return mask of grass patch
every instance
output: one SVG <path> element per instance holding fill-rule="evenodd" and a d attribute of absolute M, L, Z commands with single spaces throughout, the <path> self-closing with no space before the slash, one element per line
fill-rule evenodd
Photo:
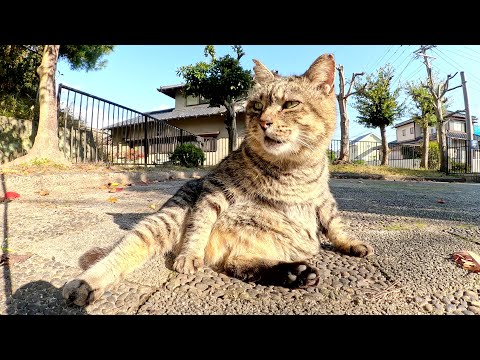
<path fill-rule="evenodd" d="M 386 166 L 373 166 L 358 164 L 340 164 L 336 165 L 330 165 L 330 171 L 332 174 L 337 173 L 347 173 L 367 175 L 374 175 L 381 176 L 386 179 L 401 179 L 415 177 L 423 178 L 427 177 L 456 178 L 453 176 L 448 176 L 441 172 L 433 170 L 415 169 L 405 169 Z"/>
<path fill-rule="evenodd" d="M 422 222 L 416 222 L 414 223 L 408 223 L 410 224 L 402 223 L 398 223 L 387 225 L 382 228 L 382 230 L 393 231 L 402 231 L 409 230 L 424 229 L 427 225 L 426 223 Z"/>

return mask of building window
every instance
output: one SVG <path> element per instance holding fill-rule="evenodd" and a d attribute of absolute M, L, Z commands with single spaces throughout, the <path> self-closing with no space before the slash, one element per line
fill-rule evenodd
<path fill-rule="evenodd" d="M 198 134 L 199 137 L 200 135 L 203 139 L 201 146 L 202 150 L 205 152 L 216 152 L 217 150 L 217 142 L 218 142 L 217 138 L 219 134 L 219 132 L 214 132 L 216 133 L 210 133 Z"/>
<path fill-rule="evenodd" d="M 414 127 L 410 127 L 410 134 L 414 134 Z"/>
<path fill-rule="evenodd" d="M 406 129 L 403 129 L 402 132 L 402 136 L 406 136 Z"/>

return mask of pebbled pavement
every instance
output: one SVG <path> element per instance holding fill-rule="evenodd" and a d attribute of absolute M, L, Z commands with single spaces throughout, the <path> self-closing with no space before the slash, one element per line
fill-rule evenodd
<path fill-rule="evenodd" d="M 155 211 L 190 177 L 198 177 L 201 173 L 187 173 L 154 171 L 146 173 L 124 172 L 107 173 L 78 173 L 39 175 L 2 175 L 0 192 L 17 191 L 21 197 L 0 205 L 3 262 L 0 266 L 0 314 L 286 314 L 448 314 L 469 315 L 480 314 L 480 275 L 468 272 L 455 265 L 451 258 L 453 251 L 470 250 L 480 254 L 480 227 L 478 203 L 480 188 L 479 184 L 345 179 L 331 179 L 331 187 L 347 224 L 347 230 L 359 238 L 368 241 L 375 247 L 376 255 L 370 259 L 361 259 L 342 255 L 334 251 L 328 242 L 323 243 L 321 252 L 309 261 L 319 268 L 322 279 L 317 287 L 304 290 L 291 290 L 274 286 L 267 287 L 243 282 L 208 269 L 193 275 L 179 274 L 171 270 L 172 257 L 153 259 L 111 289 L 99 300 L 85 309 L 66 304 L 61 295 L 61 287 L 71 277 L 80 272 L 77 262 L 80 255 L 93 246 L 107 246 L 112 244 L 142 218 Z M 110 182 L 118 182 L 125 187 L 120 193 L 109 193 L 105 186 Z M 41 195 L 40 190 L 48 190 L 49 195 Z M 109 201 L 113 196 L 117 202 Z"/>

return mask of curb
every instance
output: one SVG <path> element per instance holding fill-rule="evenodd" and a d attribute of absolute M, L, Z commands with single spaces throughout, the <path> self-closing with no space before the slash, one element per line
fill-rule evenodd
<path fill-rule="evenodd" d="M 446 182 L 450 183 L 455 182 L 467 182 L 467 178 L 453 178 L 431 177 L 397 177 L 399 178 L 394 177 L 390 177 L 382 175 L 361 174 L 353 173 L 345 173 L 334 172 L 330 173 L 330 178 L 347 179 L 366 179 L 373 180 L 408 181 L 423 181 Z"/>

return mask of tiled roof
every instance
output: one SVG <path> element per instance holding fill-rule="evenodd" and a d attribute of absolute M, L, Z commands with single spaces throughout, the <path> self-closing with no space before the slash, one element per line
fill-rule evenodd
<path fill-rule="evenodd" d="M 169 109 L 155 111 L 144 113 L 150 116 L 147 121 L 149 122 L 154 121 L 152 118 L 165 121 L 176 119 L 194 118 L 225 114 L 226 110 L 224 106 L 216 107 L 210 107 L 209 104 L 202 104 L 198 105 L 189 106 L 178 109 L 173 108 Z M 107 127 L 105 128 L 113 128 L 121 126 L 136 124 L 144 122 L 144 118 L 140 116 L 121 121 Z M 240 110 L 236 113 L 241 113 L 245 111 L 244 105 L 240 104 Z"/>
<path fill-rule="evenodd" d="M 404 125 L 415 122 L 411 119 L 408 120 L 404 121 L 399 123 L 395 125 L 394 124 L 394 128 L 400 127 L 400 126 Z"/>

